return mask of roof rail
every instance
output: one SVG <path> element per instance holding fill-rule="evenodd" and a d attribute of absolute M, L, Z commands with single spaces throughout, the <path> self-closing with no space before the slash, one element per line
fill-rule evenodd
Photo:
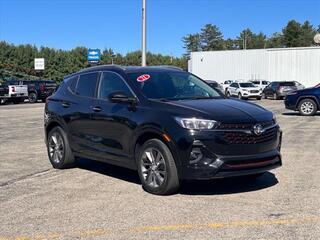
<path fill-rule="evenodd" d="M 103 65 L 99 65 L 86 68 L 80 70 L 79 72 L 81 72 L 93 70 L 106 67 L 112 67 L 119 68 L 123 70 L 125 69 L 122 67 L 123 66 L 112 64 L 105 64 Z"/>
<path fill-rule="evenodd" d="M 183 71 L 183 69 L 182 68 L 171 65 L 161 65 L 158 67 L 162 67 L 176 69 Z M 156 67 L 157 67 L 157 66 L 156 65 Z"/>

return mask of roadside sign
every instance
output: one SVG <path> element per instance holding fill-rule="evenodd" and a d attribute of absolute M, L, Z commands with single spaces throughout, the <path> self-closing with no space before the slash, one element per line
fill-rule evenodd
<path fill-rule="evenodd" d="M 44 58 L 35 58 L 34 61 L 34 69 L 37 70 L 44 70 L 45 68 L 45 62 Z"/>
<path fill-rule="evenodd" d="M 100 49 L 88 49 L 88 53 L 87 58 L 88 62 L 99 62 L 100 60 L 101 54 Z"/>

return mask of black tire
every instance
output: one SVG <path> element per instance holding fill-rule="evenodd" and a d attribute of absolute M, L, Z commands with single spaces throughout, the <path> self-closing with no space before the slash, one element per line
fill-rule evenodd
<path fill-rule="evenodd" d="M 262 97 L 263 99 L 267 99 L 268 98 L 266 94 L 267 93 L 262 93 Z"/>
<path fill-rule="evenodd" d="M 273 96 L 274 101 L 275 100 L 279 100 L 279 97 L 277 93 L 274 93 Z"/>
<path fill-rule="evenodd" d="M 226 95 L 226 97 L 229 98 L 231 97 L 231 95 L 227 90 Z"/>
<path fill-rule="evenodd" d="M 156 139 L 152 139 L 145 142 L 141 148 L 138 155 L 137 164 L 139 176 L 144 190 L 150 193 L 158 195 L 166 195 L 173 194 L 177 192 L 179 188 L 179 180 L 176 165 L 172 154 L 168 147 L 160 140 Z M 159 154 L 160 152 L 160 157 L 158 161 L 154 160 L 152 162 L 156 163 L 154 166 L 147 158 L 149 151 L 153 152 L 152 155 L 154 159 L 158 159 L 153 153 Z M 163 180 L 161 184 L 159 178 L 156 176 L 160 176 Z M 160 166 L 162 166 L 161 169 L 156 169 Z M 159 171 L 157 174 L 154 172 Z M 153 186 L 157 184 L 159 186 Z M 147 165 L 147 160 L 149 162 Z M 148 166 L 148 168 L 144 167 Z"/>
<path fill-rule="evenodd" d="M 29 93 L 29 97 L 28 95 L 29 101 L 31 103 L 36 103 L 38 99 L 37 94 L 33 92 Z"/>
<path fill-rule="evenodd" d="M 306 98 L 308 99 L 304 99 L 299 102 L 298 109 L 301 115 L 306 116 L 311 116 L 315 115 L 318 109 L 317 103 L 312 99 Z"/>
<path fill-rule="evenodd" d="M 262 99 L 262 97 L 258 97 L 255 99 L 260 100 Z"/>
<path fill-rule="evenodd" d="M 46 102 L 46 98 L 42 98 L 44 99 L 41 99 L 42 103 L 45 103 Z"/>
<path fill-rule="evenodd" d="M 242 93 L 238 93 L 238 97 L 239 99 L 243 99 L 242 95 L 240 94 Z"/>
<path fill-rule="evenodd" d="M 47 143 L 47 151 L 49 159 L 53 167 L 57 169 L 63 169 L 73 167 L 75 163 L 75 159 L 72 152 L 66 135 L 62 128 L 57 126 L 52 129 L 48 134 Z M 52 138 L 53 136 L 57 136 L 61 137 L 61 143 L 56 137 L 56 141 L 62 144 L 63 146 L 61 149 L 60 147 L 57 149 L 61 150 L 61 158 L 59 159 L 55 159 L 54 155 L 50 152 L 52 152 L 52 148 L 54 145 L 54 141 Z"/>

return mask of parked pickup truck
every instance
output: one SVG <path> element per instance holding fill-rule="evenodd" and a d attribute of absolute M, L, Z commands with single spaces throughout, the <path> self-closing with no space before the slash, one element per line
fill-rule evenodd
<path fill-rule="evenodd" d="M 25 80 L 24 79 L 23 84 L 28 86 L 28 94 L 29 102 L 31 103 L 35 103 L 39 100 L 41 100 L 43 102 L 45 102 L 46 98 L 49 96 L 56 90 L 57 86 L 56 82 L 55 82 L 51 80 Z"/>
<path fill-rule="evenodd" d="M 12 102 L 15 104 L 16 104 L 23 102 L 27 97 L 28 99 L 28 89 L 27 85 L 23 85 L 22 82 L 16 81 L 9 81 L 2 83 L 0 86 L 0 102 L 1 104 L 5 102 Z"/>

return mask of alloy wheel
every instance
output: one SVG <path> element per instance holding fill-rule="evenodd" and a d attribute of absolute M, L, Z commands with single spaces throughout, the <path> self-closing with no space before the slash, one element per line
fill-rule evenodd
<path fill-rule="evenodd" d="M 163 185 L 166 180 L 167 176 L 167 169 L 165 160 L 163 156 L 160 151 L 155 148 L 152 147 L 145 150 L 142 155 L 140 163 L 141 172 L 143 177 L 143 179 L 147 185 L 153 188 L 157 188 Z"/>
<path fill-rule="evenodd" d="M 304 102 L 301 105 L 301 110 L 304 114 L 308 115 L 312 113 L 314 111 L 314 107 L 315 107 L 313 103 L 308 101 Z"/>
<path fill-rule="evenodd" d="M 59 133 L 55 132 L 50 136 L 49 141 L 49 154 L 52 161 L 56 163 L 60 163 L 63 159 L 64 149 L 64 145 L 62 137 Z"/>

